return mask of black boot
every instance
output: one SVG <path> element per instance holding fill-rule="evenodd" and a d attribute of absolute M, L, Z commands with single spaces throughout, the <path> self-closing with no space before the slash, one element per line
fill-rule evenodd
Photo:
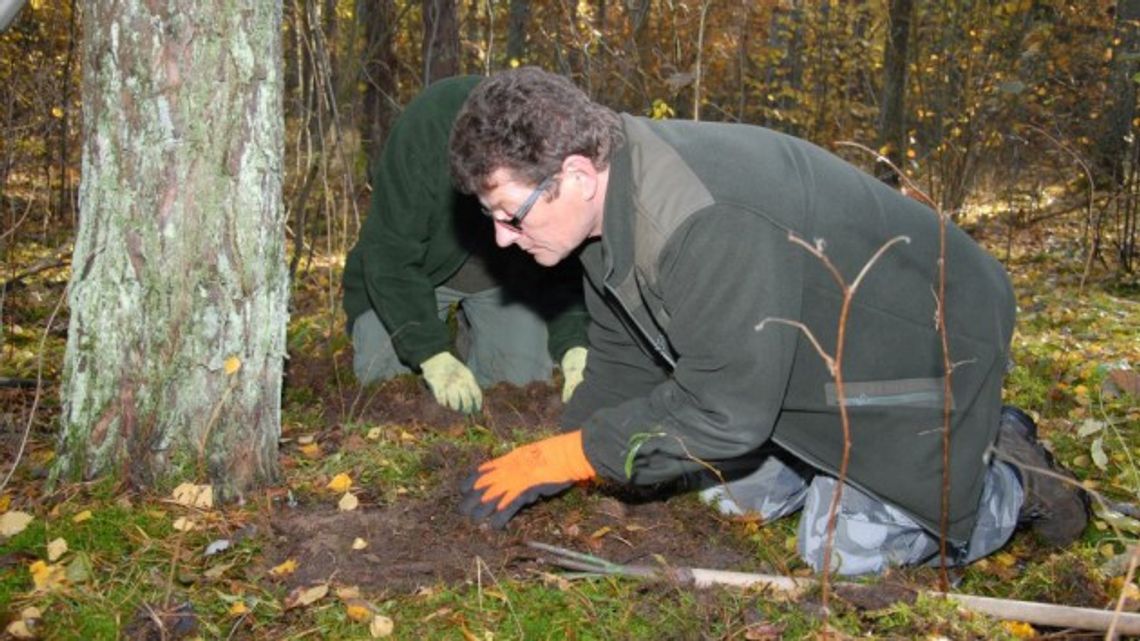
<path fill-rule="evenodd" d="M 1089 496 L 1070 472 L 1055 462 L 1054 457 L 1038 441 L 1036 424 L 1026 413 L 1015 407 L 1003 406 L 999 431 L 994 447 L 997 458 L 1014 466 L 1022 483 L 1025 499 L 1018 516 L 1019 525 L 1029 525 L 1047 544 L 1063 546 L 1075 541 L 1084 531 L 1089 519 Z M 1038 472 L 1046 469 L 1050 474 Z"/>

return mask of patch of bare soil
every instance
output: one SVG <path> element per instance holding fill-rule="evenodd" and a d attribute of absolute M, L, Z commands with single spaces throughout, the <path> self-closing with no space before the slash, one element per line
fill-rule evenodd
<path fill-rule="evenodd" d="M 599 556 L 611 561 L 654 566 L 662 560 L 673 566 L 757 570 L 745 547 L 706 507 L 681 499 L 630 503 L 594 490 L 583 500 L 568 496 L 556 497 L 521 511 L 503 532 L 470 522 L 457 512 L 457 481 L 430 497 L 343 513 L 325 505 L 282 510 L 272 519 L 273 545 L 266 553 L 266 563 L 275 564 L 289 558 L 299 560 L 298 570 L 288 579 L 291 585 L 328 581 L 396 592 L 411 592 L 426 585 L 475 581 L 483 571 L 482 581 L 517 578 L 552 569 L 541 554 L 526 546 L 526 541 L 537 541 Z M 352 551 L 352 543 L 358 537 L 370 543 L 366 550 Z"/>
<path fill-rule="evenodd" d="M 747 543 L 710 509 L 686 497 L 631 495 L 610 487 L 582 486 L 522 510 L 502 532 L 471 522 L 457 512 L 460 482 L 491 453 L 449 443 L 429 452 L 424 461 L 436 480 L 428 495 L 384 505 L 365 499 L 358 510 L 343 513 L 327 503 L 278 508 L 270 522 L 272 537 L 263 556 L 267 568 L 291 558 L 298 561 L 298 569 L 286 580 L 290 587 L 324 581 L 398 593 L 412 592 L 421 586 L 525 577 L 553 570 L 544 554 L 527 547 L 526 541 L 536 541 L 596 555 L 614 562 L 652 566 L 663 562 L 676 566 L 762 571 Z M 363 390 L 368 402 L 357 401 L 359 421 L 397 423 L 415 429 L 446 433 L 466 426 L 468 418 L 440 407 L 418 380 L 408 377 Z M 477 423 L 504 438 L 521 430 L 554 430 L 562 407 L 556 383 L 516 387 L 502 385 L 485 391 L 484 410 Z M 316 384 L 331 396 L 336 396 L 319 367 L 305 366 L 298 376 Z M 329 424 L 322 438 L 336 441 L 338 426 Z M 369 543 L 364 550 L 351 549 L 357 537 Z M 340 447 L 352 447 L 349 439 L 341 439 Z"/>

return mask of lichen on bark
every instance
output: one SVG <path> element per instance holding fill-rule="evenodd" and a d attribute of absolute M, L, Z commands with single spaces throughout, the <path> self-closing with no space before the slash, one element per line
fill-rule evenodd
<path fill-rule="evenodd" d="M 62 390 L 61 442 L 53 477 L 89 478 L 115 471 L 136 485 L 154 485 L 191 474 L 218 485 L 219 494 L 233 496 L 276 478 L 276 452 L 288 293 L 281 194 L 283 141 L 279 3 L 243 2 L 194 3 L 187 0 L 160 3 L 95 0 L 84 10 L 84 133 L 79 226 L 69 298 L 71 316 Z M 235 357 L 242 367 L 229 372 L 224 364 Z"/>

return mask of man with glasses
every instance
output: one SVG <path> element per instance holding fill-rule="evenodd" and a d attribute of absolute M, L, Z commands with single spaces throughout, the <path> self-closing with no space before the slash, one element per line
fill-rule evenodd
<path fill-rule="evenodd" d="M 482 408 L 482 387 L 502 381 L 517 384 L 549 379 L 555 361 L 560 364 L 564 380 L 561 397 L 567 401 L 582 377 L 586 359 L 585 312 L 581 303 L 581 270 L 571 263 L 553 272 L 539 268 L 520 251 L 505 253 L 494 248 L 492 231 L 478 215 L 479 201 L 454 190 L 447 167 L 447 141 L 454 118 L 468 93 L 481 80 L 476 75 L 444 79 L 433 84 L 413 100 L 393 126 L 373 176 L 372 205 L 357 242 L 346 258 L 343 301 L 354 346 L 354 372 L 363 385 L 419 369 L 438 402 L 452 409 L 471 413 Z M 448 319 L 453 306 L 457 308 L 465 338 L 466 363 L 453 355 Z M 539 192 L 513 215 L 520 221 L 538 198 Z"/>
<path fill-rule="evenodd" d="M 701 496 L 725 514 L 755 513 L 765 522 L 801 509 L 798 552 L 816 570 L 822 569 L 832 496 L 842 486 L 832 563 L 843 574 L 879 573 L 892 565 L 937 562 L 941 534 L 948 539 L 951 564 L 967 563 L 1000 548 L 1018 525 L 1028 525 L 1049 544 L 1068 544 L 1087 523 L 1087 498 L 1036 439 L 1036 427 L 1027 414 L 1000 404 L 1014 321 L 1014 297 L 1003 267 L 959 229 L 948 224 L 943 254 L 938 215 L 815 145 L 759 127 L 734 124 L 655 121 L 612 112 L 560 77 L 531 67 L 493 75 L 472 91 L 453 128 L 449 157 L 456 185 L 477 196 L 492 219 L 500 247 L 518 246 L 548 267 L 577 255 L 584 269 L 590 355 L 584 379 L 563 416 L 564 433 L 516 448 L 482 465 L 462 487 L 461 512 L 500 528 L 526 504 L 595 477 L 636 485 L 676 483 L 704 489 Z M 943 418 L 950 418 L 948 497 L 943 506 Z M 849 307 L 844 304 L 843 288 L 881 251 L 862 279 Z M 944 317 L 951 363 L 950 398 L 939 326 Z M 850 417 L 850 442 L 845 444 L 840 405 Z M 842 354 L 835 353 L 841 318 L 845 318 Z M 844 386 L 839 388 L 832 366 L 840 362 Z M 934 296 L 945 285 L 944 315 Z"/>

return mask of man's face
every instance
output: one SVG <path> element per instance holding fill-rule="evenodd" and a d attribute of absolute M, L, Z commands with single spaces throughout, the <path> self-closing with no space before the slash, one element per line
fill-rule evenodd
<path fill-rule="evenodd" d="M 582 199 L 571 171 L 564 171 L 537 185 L 524 184 L 514 179 L 512 173 L 504 169 L 497 169 L 490 178 L 491 189 L 478 194 L 487 214 L 494 220 L 496 241 L 501 248 L 513 244 L 532 255 L 536 262 L 545 266 L 555 265 L 568 255 L 588 238 L 597 226 L 588 202 Z"/>

